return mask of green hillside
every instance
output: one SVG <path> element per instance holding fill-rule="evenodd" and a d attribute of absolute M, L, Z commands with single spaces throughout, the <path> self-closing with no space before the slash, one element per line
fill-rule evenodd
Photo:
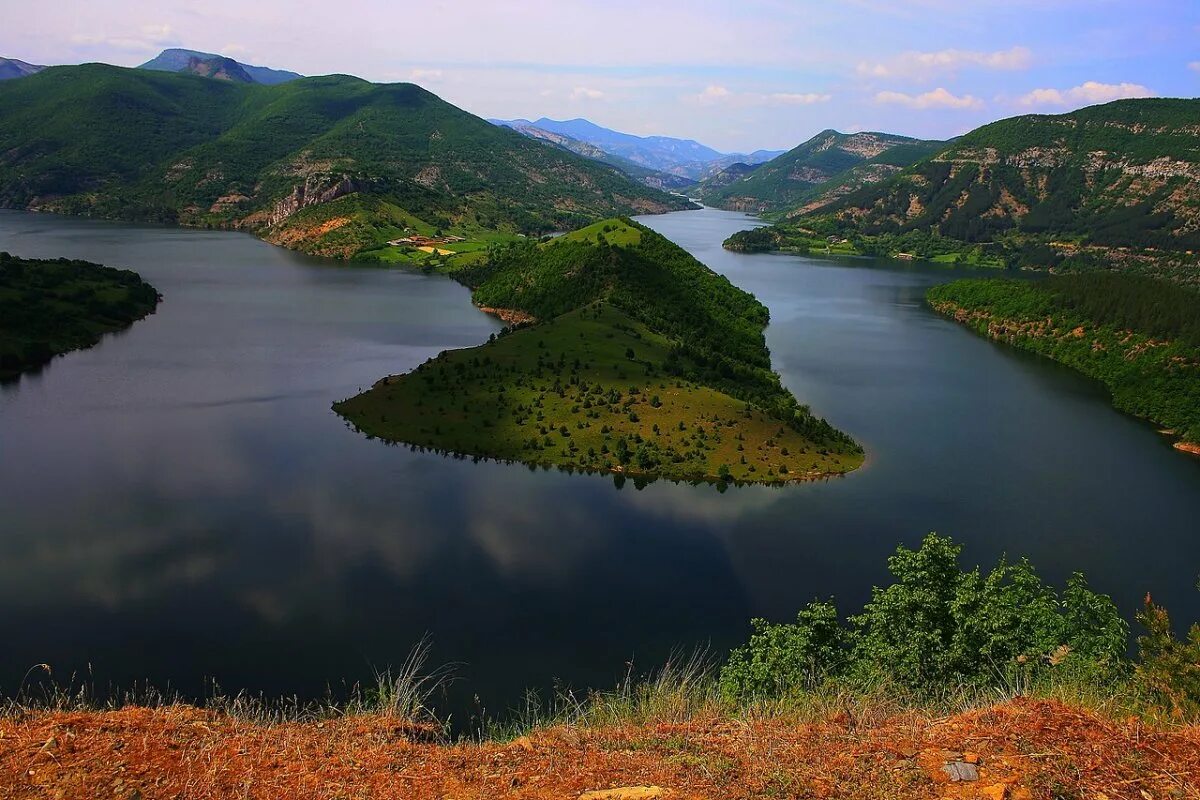
<path fill-rule="evenodd" d="M 1053 268 L 1060 271 L 1108 267 L 1144 272 L 1189 283 L 1200 282 L 1194 251 L 1200 250 L 1200 127 L 1200 100 L 1141 99 L 1120 101 L 1057 116 L 1033 115 L 995 122 L 963 136 L 931 158 L 919 162 L 881 184 L 865 186 L 824 207 L 796 216 L 772 232 L 753 236 L 760 246 L 790 248 L 813 239 L 846 238 L 857 252 L 886 255 L 906 253 L 919 258 L 966 259 L 1000 266 Z M 730 243 L 737 248 L 750 241 L 743 237 Z"/>
<path fill-rule="evenodd" d="M 267 86 L 97 65 L 53 68 L 0 88 L 0 205 L 126 219 L 241 228 L 310 252 L 347 257 L 358 251 L 345 249 L 347 239 L 379 247 L 394 230 L 354 216 L 309 214 L 307 227 L 279 235 L 281 225 L 299 211 L 348 195 L 361 196 L 364 208 L 384 202 L 438 229 L 470 224 L 487 229 L 539 233 L 573 227 L 615 213 L 659 212 L 688 206 L 686 201 L 635 183 L 619 171 L 486 123 L 412 84 L 373 84 L 346 76 L 308 78 Z M 327 246 L 326 239 L 337 230 L 338 245 Z"/>
<path fill-rule="evenodd" d="M 880 133 L 843 134 L 833 130 L 826 130 L 806 142 L 735 180 L 729 175 L 720 174 L 700 185 L 699 196 L 710 204 L 727 209 L 762 213 L 789 209 L 822 194 L 822 189 L 832 190 L 843 180 L 860 186 L 870 180 L 879 180 L 892 174 L 898 160 L 903 167 L 932 152 L 932 144 L 910 138 Z M 878 165 L 875 170 L 861 170 L 855 179 L 846 173 L 866 163 Z M 898 155 L 890 160 L 882 158 L 889 152 L 899 149 Z"/>
<path fill-rule="evenodd" d="M 1115 407 L 1153 421 L 1180 436 L 1180 448 L 1200 453 L 1200 302 L 1200 294 L 1172 284 L 1138 276 L 1115 273 L 1057 276 L 1041 282 L 1002 280 L 964 280 L 929 290 L 928 299 L 932 307 L 990 338 L 1054 359 L 1103 382 L 1111 392 Z"/>
<path fill-rule="evenodd" d="M 473 290 L 475 303 L 524 322 L 481 347 L 443 353 L 407 375 L 385 378 L 365 393 L 334 406 L 361 431 L 386 440 L 447 452 L 646 478 L 779 483 L 848 472 L 862 463 L 862 448 L 797 402 L 772 370 L 762 331 L 768 320 L 768 309 L 663 237 L 627 219 L 607 221 L 545 243 L 522 242 L 495 249 L 486 264 L 457 273 Z"/>
<path fill-rule="evenodd" d="M 125 328 L 154 311 L 159 300 L 156 290 L 131 271 L 114 269 L 82 261 L 20 259 L 0 251 L 0 379 L 7 379 L 23 371 L 39 367 L 57 355 L 96 344 L 104 334 Z"/>

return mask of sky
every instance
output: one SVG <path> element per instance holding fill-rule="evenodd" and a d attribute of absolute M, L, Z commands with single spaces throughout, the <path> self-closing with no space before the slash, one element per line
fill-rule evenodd
<path fill-rule="evenodd" d="M 376 82 L 412 81 L 479 117 L 582 118 L 632 134 L 689 137 L 726 152 L 791 148 L 823 129 L 877 130 L 926 138 L 951 138 L 989 121 L 1025 113 L 1055 113 L 1123 97 L 1200 95 L 1200 0 L 591 0 L 425 0 L 278 0 L 182 2 L 178 0 L 0 0 L 0 55 L 43 65 L 99 61 L 128 67 L 140 64 L 167 47 L 185 47 L 306 74 L 348 73 Z"/>

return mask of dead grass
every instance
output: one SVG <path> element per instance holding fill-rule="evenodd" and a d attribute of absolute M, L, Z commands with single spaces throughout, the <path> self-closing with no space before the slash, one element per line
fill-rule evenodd
<path fill-rule="evenodd" d="M 870 709 L 844 709 L 804 724 L 788 719 L 678 715 L 677 719 L 608 725 L 561 724 L 537 729 L 510 742 L 431 743 L 422 728 L 385 714 L 358 714 L 324 720 L 266 723 L 187 706 L 135 707 L 104 711 L 38 711 L 0 719 L 0 797 L 7 798 L 352 798 L 525 798 L 529 800 L 576 798 L 586 791 L 625 786 L 660 786 L 676 798 L 909 798 L 975 797 L 1040 798 L 1167 798 L 1200 796 L 1200 728 L 1152 727 L 1137 717 L 1117 722 L 1055 701 L 1019 699 L 942 718 L 911 710 L 876 718 Z M 952 784 L 941 766 L 959 757 L 978 760 L 980 781 Z"/>

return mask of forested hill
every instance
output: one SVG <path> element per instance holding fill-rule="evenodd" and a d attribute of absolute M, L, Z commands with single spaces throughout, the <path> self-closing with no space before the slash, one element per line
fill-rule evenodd
<path fill-rule="evenodd" d="M 867 132 L 847 134 L 827 129 L 800 145 L 735 180 L 729 180 L 729 176 L 719 175 L 701 184 L 699 195 L 709 203 L 726 209 L 755 212 L 781 211 L 824 196 L 833 190 L 859 186 L 882 180 L 936 151 L 940 143 L 923 141 L 891 134 Z"/>
<path fill-rule="evenodd" d="M 865 186 L 821 208 L 791 216 L 785 224 L 735 235 L 726 243 L 730 249 L 824 251 L 956 261 L 982 265 L 1075 271 L 1102 268 L 1119 269 L 1200 285 L 1200 264 L 1194 252 L 1200 249 L 1200 99 L 1134 99 L 1096 106 L 1061 115 L 1028 115 L 980 127 L 882 183 Z"/>
<path fill-rule="evenodd" d="M 1138 99 L 1117 102 L 1058 116 L 1025 116 L 996 122 L 971 132 L 929 160 L 921 162 L 883 186 L 866 188 L 836 205 L 833 210 L 865 232 L 930 228 L 945 236 L 968 241 L 984 241 L 1013 228 L 1028 233 L 1076 234 L 1095 244 L 1193 249 L 1200 247 L 1200 100 Z"/>
<path fill-rule="evenodd" d="M 863 463 L 862 448 L 797 402 L 773 371 L 762 331 L 769 317 L 765 306 L 658 234 L 627 219 L 613 219 L 546 242 L 523 241 L 494 249 L 486 264 L 458 271 L 455 276 L 472 287 L 475 303 L 518 324 L 480 347 L 443 353 L 406 375 L 383 378 L 371 390 L 333 406 L 361 431 L 384 440 L 447 452 L 616 475 L 643 480 L 660 477 L 689 481 L 779 483 L 820 478 L 851 471 Z"/>
<path fill-rule="evenodd" d="M 411 84 L 374 84 L 347 76 L 308 78 L 267 86 L 93 64 L 51 68 L 25 79 L 0 83 L 0 205 L 58 212 L 249 229 L 267 238 L 297 211 L 349 195 L 359 195 L 359 214 L 340 216 L 306 215 L 308 228 L 288 231 L 287 245 L 322 253 L 321 241 L 330 231 L 348 226 L 364 229 L 361 236 L 341 238 L 378 245 L 373 225 L 394 232 L 390 219 L 406 214 L 437 227 L 468 223 L 492 229 L 536 233 L 577 226 L 614 213 L 661 212 L 690 206 L 687 201 L 635 183 L 617 170 L 492 125 Z"/>

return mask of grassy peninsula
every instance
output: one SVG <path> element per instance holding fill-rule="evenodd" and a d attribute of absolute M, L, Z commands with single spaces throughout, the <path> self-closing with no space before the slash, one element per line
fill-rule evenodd
<path fill-rule="evenodd" d="M 486 263 L 455 274 L 473 289 L 474 302 L 515 322 L 498 337 L 479 347 L 443 353 L 407 375 L 384 378 L 367 392 L 333 406 L 360 430 L 380 439 L 454 453 L 646 479 L 660 477 L 690 481 L 781 483 L 849 472 L 863 463 L 862 448 L 797 402 L 772 370 L 762 331 L 768 320 L 767 308 L 658 234 L 624 217 L 606 221 L 546 242 L 518 242 L 493 249 Z"/>
<path fill-rule="evenodd" d="M 990 338 L 1054 359 L 1106 384 L 1117 408 L 1163 425 L 1180 437 L 1177 448 L 1200 454 L 1200 315 L 1200 294 L 1178 285 L 1140 276 L 1116 273 L 1056 276 L 1040 282 L 983 279 L 963 280 L 929 290 L 928 300 L 932 307 Z"/>
<path fill-rule="evenodd" d="M 83 261 L 22 259 L 0 252 L 0 379 L 12 378 L 21 372 L 41 366 L 57 355 L 96 344 L 103 334 L 123 329 L 154 311 L 160 298 L 156 290 L 132 271 L 115 269 Z"/>

